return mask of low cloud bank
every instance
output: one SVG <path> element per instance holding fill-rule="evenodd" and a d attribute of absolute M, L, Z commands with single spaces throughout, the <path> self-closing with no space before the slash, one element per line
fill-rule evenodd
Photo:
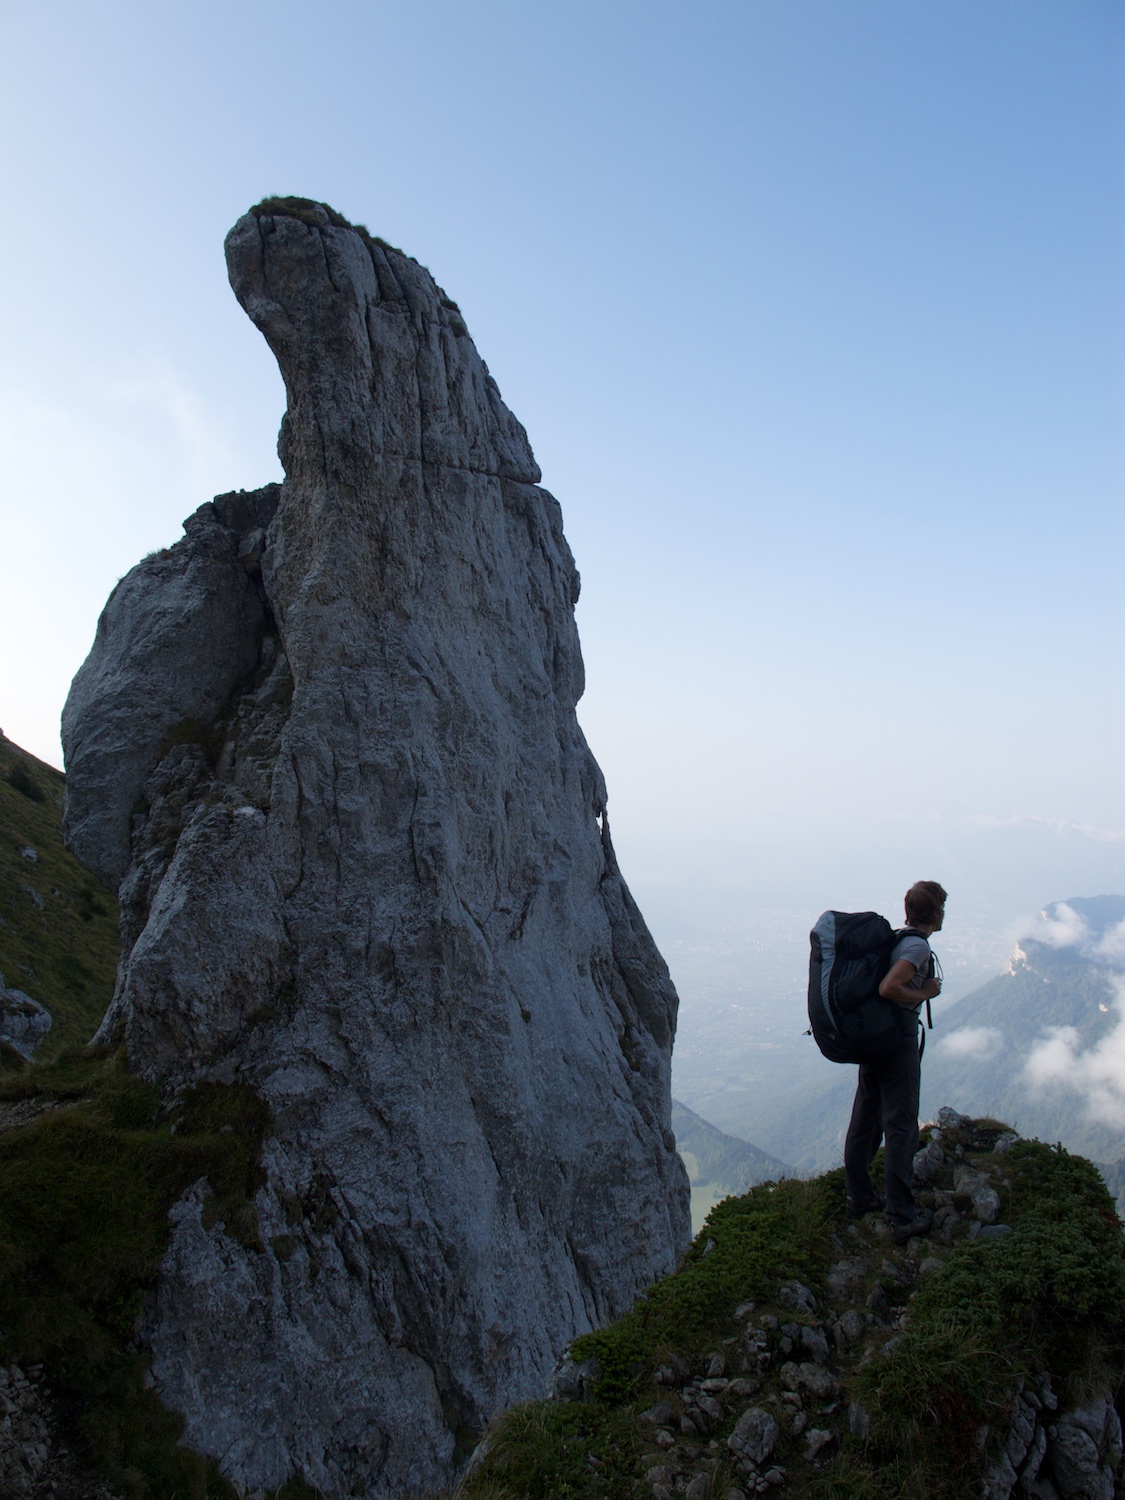
<path fill-rule="evenodd" d="M 1109 928 L 1099 942 L 1094 946 L 1093 953 L 1096 958 L 1117 968 L 1125 969 L 1125 920 Z"/>
<path fill-rule="evenodd" d="M 942 1038 L 938 1044 L 940 1052 L 949 1058 L 979 1061 L 985 1061 L 997 1055 L 1004 1045 L 1004 1037 L 999 1029 L 992 1027 L 979 1027 L 965 1026 Z"/>
<path fill-rule="evenodd" d="M 1125 970 L 1125 919 L 1099 930 L 1092 929 L 1085 917 L 1065 901 L 1059 901 L 1040 911 L 1034 919 L 1022 918 L 1008 930 L 1019 933 L 1019 940 L 1016 944 L 1014 962 L 1026 957 L 1021 944 L 1026 938 L 1055 950 L 1074 948 L 1078 956 L 1094 963 Z"/>
<path fill-rule="evenodd" d="M 1119 1016 L 1114 1028 L 1092 1047 L 1081 1051 L 1079 1032 L 1072 1026 L 1050 1027 L 1043 1039 L 1034 1045 L 1025 1066 L 1026 1077 L 1033 1086 L 1060 1085 L 1084 1096 L 1087 1119 L 1125 1129 L 1125 976 L 1114 975 L 1108 981 L 1113 1007 Z M 1110 931 L 1122 937 L 1122 925 Z"/>
<path fill-rule="evenodd" d="M 1056 949 L 1074 946 L 1080 950 L 1089 943 L 1090 933 L 1087 921 L 1066 902 L 1058 902 L 1041 912 L 1033 930 L 1029 935 L 1039 942 Z"/>

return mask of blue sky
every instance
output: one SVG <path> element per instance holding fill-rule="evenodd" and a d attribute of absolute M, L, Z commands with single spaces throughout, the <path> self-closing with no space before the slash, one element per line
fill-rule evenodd
<path fill-rule="evenodd" d="M 579 612 L 589 686 L 579 714 L 608 778 L 611 817 L 626 875 L 659 909 L 658 937 L 699 897 L 888 908 L 916 874 L 940 877 L 996 925 L 1031 904 L 1125 886 L 1121 652 L 1125 9 L 1112 0 L 744 0 L 740 3 L 501 3 L 497 0 L 86 6 L 0 3 L 0 72 L 5 232 L 0 241 L 0 478 L 6 585 L 0 596 L 0 726 L 20 744 L 57 762 L 57 715 L 110 587 L 143 554 L 176 538 L 182 518 L 214 492 L 280 477 L 274 447 L 284 397 L 273 360 L 226 287 L 221 239 L 238 215 L 267 192 L 318 196 L 418 257 L 456 300 L 560 501 L 585 586 Z"/>

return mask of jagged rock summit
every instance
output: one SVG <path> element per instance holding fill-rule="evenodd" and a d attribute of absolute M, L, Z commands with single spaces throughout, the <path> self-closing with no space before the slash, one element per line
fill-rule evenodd
<path fill-rule="evenodd" d="M 622 1312 L 650 1280 L 671 1268 L 688 1237 L 688 1189 L 669 1127 L 669 1070 L 677 996 L 617 867 L 605 819 L 605 786 L 575 718 L 584 677 L 573 615 L 579 577 L 521 425 L 506 408 L 455 307 L 419 265 L 317 203 L 270 199 L 236 223 L 225 243 L 234 292 L 277 355 L 288 395 L 279 443 L 285 483 L 218 497 L 186 520 L 183 540 L 139 564 L 112 593 L 64 712 L 68 841 L 82 860 L 120 890 L 124 949 L 115 997 L 98 1036 L 124 1043 L 131 1065 L 169 1090 L 200 1081 L 250 1084 L 271 1107 L 255 1238 L 212 1221 L 203 1181 L 175 1207 L 172 1238 L 143 1328 L 159 1394 L 186 1418 L 185 1442 L 215 1457 L 234 1484 L 271 1491 L 297 1474 L 329 1495 L 397 1493 L 442 1483 L 496 1408 L 541 1393 L 560 1350 L 574 1335 Z"/>

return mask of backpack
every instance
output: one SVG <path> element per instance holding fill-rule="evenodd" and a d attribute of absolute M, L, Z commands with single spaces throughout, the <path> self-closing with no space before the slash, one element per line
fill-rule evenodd
<path fill-rule="evenodd" d="M 917 1026 L 914 1011 L 879 997 L 879 985 L 891 967 L 891 952 L 901 937 L 917 933 L 911 928 L 895 930 L 885 918 L 874 912 L 847 913 L 829 910 L 822 914 L 811 931 L 808 1009 L 811 1032 L 822 1054 L 832 1062 L 870 1064 L 890 1055 Z"/>

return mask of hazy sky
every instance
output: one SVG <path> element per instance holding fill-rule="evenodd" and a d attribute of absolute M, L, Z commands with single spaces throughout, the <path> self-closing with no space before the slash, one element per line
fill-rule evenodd
<path fill-rule="evenodd" d="M 1038 902 L 1125 887 L 1122 569 L 1125 9 L 1118 0 L 634 0 L 435 0 L 18 5 L 0 0 L 0 105 L 5 232 L 0 240 L 0 452 L 5 583 L 0 593 L 0 724 L 9 737 L 57 764 L 59 709 L 113 582 L 215 492 L 281 477 L 274 447 L 284 396 L 273 358 L 228 291 L 221 240 L 240 212 L 271 192 L 319 197 L 421 260 L 457 302 L 508 403 L 526 426 L 584 577 L 579 615 L 589 687 L 579 713 L 609 782 L 611 820 L 626 876 L 652 900 L 660 938 L 689 910 L 758 901 L 890 907 L 911 878 L 935 876 L 999 920 Z"/>

